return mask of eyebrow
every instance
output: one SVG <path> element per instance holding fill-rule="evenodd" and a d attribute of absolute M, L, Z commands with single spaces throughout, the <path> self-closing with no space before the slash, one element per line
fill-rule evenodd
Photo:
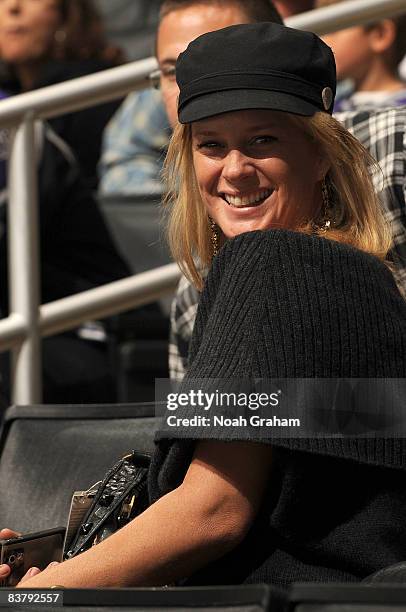
<path fill-rule="evenodd" d="M 219 136 L 219 131 L 214 129 L 213 130 L 207 129 L 202 128 L 202 129 L 195 128 L 193 132 L 193 136 Z M 257 125 L 249 126 L 246 131 L 251 131 L 255 132 L 270 129 L 274 130 L 277 126 L 274 124 L 266 124 L 262 123 Z"/>
<path fill-rule="evenodd" d="M 219 133 L 215 131 L 205 130 L 196 130 L 198 131 L 193 131 L 193 135 L 196 136 L 214 136 L 218 134 Z"/>
<path fill-rule="evenodd" d="M 170 65 L 171 66 L 175 66 L 176 64 L 176 59 L 172 58 L 165 58 L 159 62 L 160 66 Z"/>
<path fill-rule="evenodd" d="M 270 129 L 274 129 L 278 127 L 275 123 L 269 122 L 266 123 L 256 124 L 248 127 L 250 128 L 247 129 L 254 131 Z"/>

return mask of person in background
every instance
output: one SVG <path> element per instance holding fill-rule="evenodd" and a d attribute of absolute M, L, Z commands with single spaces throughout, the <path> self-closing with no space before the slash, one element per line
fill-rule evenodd
<path fill-rule="evenodd" d="M 102 154 L 99 163 L 99 192 L 100 196 L 121 195 L 131 195 L 141 197 L 145 195 L 162 195 L 163 187 L 161 176 L 165 154 L 171 134 L 171 129 L 160 91 L 152 88 L 129 94 L 121 106 L 107 125 L 103 134 Z"/>
<path fill-rule="evenodd" d="M 335 55 L 337 70 L 337 76 L 339 80 L 350 79 L 352 83 L 352 93 L 346 97 L 341 98 L 335 105 L 334 111 L 373 109 L 406 105 L 406 84 L 399 75 L 399 66 L 406 53 L 406 14 L 395 18 L 380 20 L 367 25 L 356 26 L 324 35 L 323 39 L 332 48 Z M 316 0 L 315 7 L 319 8 L 336 4 L 342 0 Z"/>
<path fill-rule="evenodd" d="M 37 150 L 41 152 L 38 164 L 40 276 L 40 303 L 46 303 L 126 277 L 130 274 L 127 264 L 119 255 L 93 196 L 83 180 L 77 163 L 54 133 L 45 124 L 43 133 L 38 132 Z M 71 331 L 42 340 L 43 398 L 44 403 L 95 403 L 115 401 L 115 384 L 103 324 L 89 323 Z M 9 311 L 8 290 L 8 228 L 6 206 L 4 202 L 0 207 L 0 317 L 7 316 Z M 10 402 L 7 355 L 1 354 L 0 386 Z"/>
<path fill-rule="evenodd" d="M 35 146 L 37 155 L 33 162 L 37 165 L 40 230 L 40 303 L 47 303 L 128 276 L 130 270 L 118 253 L 90 190 L 96 184 L 95 167 L 99 154 L 101 130 L 118 104 L 114 103 L 55 118 L 37 125 Z M 0 88 L 10 96 L 86 74 L 111 66 L 119 60 L 116 49 L 109 47 L 103 38 L 101 22 L 90 0 L 0 0 L 0 56 L 3 69 Z M 84 325 L 78 329 L 43 340 L 43 363 L 44 401 L 48 403 L 85 403 L 115 401 L 115 388 L 103 329 L 94 330 L 94 326 Z M 0 317 L 9 313 L 8 293 L 8 273 L 6 190 L 3 182 L 0 207 Z M 1 385 L 5 395 L 9 395 L 8 362 L 2 354 Z M 1 157 L 6 164 L 7 144 L 5 137 L 1 142 Z"/>
<path fill-rule="evenodd" d="M 193 38 L 208 31 L 237 23 L 256 21 L 272 21 L 281 23 L 281 19 L 270 0 L 165 0 L 161 4 L 159 25 L 157 31 L 156 52 L 159 68 L 157 84 L 160 85 L 160 91 L 150 89 L 129 95 L 107 126 L 103 136 L 103 150 L 99 168 L 100 176 L 100 183 L 99 187 L 101 195 L 116 194 L 128 195 L 161 194 L 163 189 L 161 173 L 166 150 L 172 129 L 176 122 L 176 101 L 177 89 L 174 72 L 175 63 L 178 56 Z"/>
<path fill-rule="evenodd" d="M 119 49 L 109 44 L 104 37 L 102 21 L 91 0 L 0 0 L 0 89 L 10 96 L 57 83 L 112 67 L 124 61 L 124 57 Z M 97 186 L 97 163 L 100 156 L 102 131 L 121 101 L 113 101 L 92 108 L 50 119 L 49 123 L 56 134 L 68 144 L 77 159 L 86 182 L 92 189 Z"/>

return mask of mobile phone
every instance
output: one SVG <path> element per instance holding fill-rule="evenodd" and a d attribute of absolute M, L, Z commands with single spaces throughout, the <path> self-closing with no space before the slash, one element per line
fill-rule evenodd
<path fill-rule="evenodd" d="M 6 539 L 0 539 L 0 564 L 8 564 L 11 568 L 12 572 L 8 577 L 0 582 L 0 586 L 5 587 L 14 587 L 31 567 L 35 566 L 42 570 L 46 568 L 49 563 L 53 561 L 62 561 L 63 547 L 66 527 L 58 527 L 56 528 L 23 535 L 18 537 Z"/>

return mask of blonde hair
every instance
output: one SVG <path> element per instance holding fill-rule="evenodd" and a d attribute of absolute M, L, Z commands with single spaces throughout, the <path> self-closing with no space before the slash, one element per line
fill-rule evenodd
<path fill-rule="evenodd" d="M 288 114 L 289 120 L 312 139 L 328 162 L 330 167 L 326 176 L 331 204 L 331 226 L 327 229 L 321 229 L 317 218 L 296 229 L 303 232 L 317 234 L 330 239 L 349 244 L 384 261 L 392 244 L 390 229 L 385 220 L 369 172 L 379 167 L 363 146 L 336 120 L 326 113 L 318 112 L 312 118 Z M 167 183 L 167 194 L 165 200 L 169 210 L 168 239 L 172 254 L 187 278 L 200 290 L 203 284 L 201 270 L 209 268 L 213 255 L 213 249 L 208 215 L 199 191 L 193 164 L 191 126 L 178 124 L 175 129 L 170 143 L 165 164 L 165 176 Z"/>

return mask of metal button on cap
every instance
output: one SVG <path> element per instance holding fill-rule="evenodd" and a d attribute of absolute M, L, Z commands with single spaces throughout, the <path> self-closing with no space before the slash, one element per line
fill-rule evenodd
<path fill-rule="evenodd" d="M 322 90 L 322 94 L 321 94 L 323 105 L 326 111 L 329 110 L 333 101 L 333 93 L 330 87 L 326 87 Z"/>

